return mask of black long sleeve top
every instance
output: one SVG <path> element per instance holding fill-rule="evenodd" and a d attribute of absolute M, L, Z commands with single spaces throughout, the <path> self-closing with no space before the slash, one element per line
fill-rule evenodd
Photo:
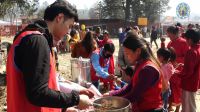
<path fill-rule="evenodd" d="M 24 29 L 24 31 L 29 30 L 37 30 L 44 34 L 42 35 L 30 35 L 23 38 L 20 43 L 15 49 L 15 54 L 14 59 L 16 66 L 20 69 L 23 74 L 26 92 L 27 97 L 29 101 L 33 104 L 37 106 L 47 107 L 60 108 L 65 108 L 73 106 L 78 104 L 79 102 L 79 95 L 77 92 L 73 91 L 71 93 L 67 94 L 59 91 L 53 90 L 48 87 L 49 75 L 50 71 L 50 58 L 51 48 L 53 44 L 53 42 L 52 37 L 47 28 L 46 22 L 42 21 L 38 21 L 28 26 Z M 17 35 L 14 40 L 14 42 L 17 37 Z"/>

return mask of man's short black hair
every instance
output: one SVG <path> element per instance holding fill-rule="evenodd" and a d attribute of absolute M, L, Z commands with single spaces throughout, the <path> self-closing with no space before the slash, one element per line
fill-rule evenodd
<path fill-rule="evenodd" d="M 44 13 L 44 20 L 51 21 L 53 21 L 55 18 L 59 13 L 62 13 L 66 16 L 64 17 L 70 18 L 74 18 L 75 22 L 79 21 L 78 20 L 78 16 L 76 8 L 74 7 L 68 2 L 64 0 L 56 0 L 54 3 L 47 7 Z"/>

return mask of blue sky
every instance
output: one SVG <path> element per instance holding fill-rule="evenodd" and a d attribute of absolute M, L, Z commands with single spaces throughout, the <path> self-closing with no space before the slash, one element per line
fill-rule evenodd
<path fill-rule="evenodd" d="M 200 16 L 200 0 L 170 0 L 169 6 L 172 8 L 165 13 L 163 14 L 166 16 L 176 16 L 176 8 L 179 3 L 183 2 L 187 3 L 190 7 L 191 13 L 191 15 L 194 15 L 192 16 L 196 15 Z M 95 3 L 101 0 L 66 0 L 75 5 L 77 5 L 75 6 L 79 9 L 83 9 L 87 8 L 88 9 Z M 56 0 L 40 0 L 40 3 L 43 3 L 44 1 L 48 1 L 49 4 L 53 3 Z"/>

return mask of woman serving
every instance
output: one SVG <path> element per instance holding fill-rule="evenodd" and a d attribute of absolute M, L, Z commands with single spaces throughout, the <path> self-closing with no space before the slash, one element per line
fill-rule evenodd
<path fill-rule="evenodd" d="M 142 112 L 146 111 L 150 112 L 152 111 L 161 112 L 162 110 L 162 102 L 161 98 L 162 84 L 160 70 L 158 61 L 157 61 L 152 52 L 147 42 L 144 40 L 140 38 L 135 34 L 127 35 L 132 37 L 130 38 L 126 38 L 123 44 L 124 49 L 124 53 L 127 58 L 132 65 L 135 65 L 135 69 L 132 78 L 131 83 L 119 90 L 109 92 L 103 95 L 107 96 L 105 95 L 116 96 L 120 96 L 125 98 L 129 100 L 132 104 L 132 111 L 137 111 Z"/>

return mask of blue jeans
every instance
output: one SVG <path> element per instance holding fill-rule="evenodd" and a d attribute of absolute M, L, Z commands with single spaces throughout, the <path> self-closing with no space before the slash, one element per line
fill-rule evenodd
<path fill-rule="evenodd" d="M 168 89 L 166 91 L 162 93 L 162 98 L 163 102 L 164 106 L 163 104 L 163 110 L 164 108 L 163 112 L 168 112 L 168 108 L 167 110 L 168 106 L 167 108 L 169 96 L 171 95 L 171 91 L 172 90 Z"/>

